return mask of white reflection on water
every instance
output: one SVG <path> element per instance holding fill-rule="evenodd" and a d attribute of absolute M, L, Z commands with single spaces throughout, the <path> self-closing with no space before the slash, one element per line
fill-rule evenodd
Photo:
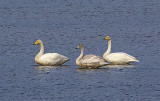
<path fill-rule="evenodd" d="M 134 65 L 128 65 L 130 64 L 122 65 L 114 65 L 110 64 L 103 67 L 108 68 L 132 68 L 136 66 Z"/>
<path fill-rule="evenodd" d="M 56 68 L 60 68 L 64 67 L 64 68 L 68 66 L 66 65 L 54 66 L 44 66 L 38 65 L 35 67 L 41 70 L 42 69 L 51 69 Z"/>
<path fill-rule="evenodd" d="M 102 67 L 96 68 L 78 68 L 78 70 L 97 70 L 101 69 L 102 71 L 102 69 L 115 68 L 132 68 L 136 66 L 134 65 L 127 64 L 125 65 L 117 65 L 109 64 L 107 65 Z"/>

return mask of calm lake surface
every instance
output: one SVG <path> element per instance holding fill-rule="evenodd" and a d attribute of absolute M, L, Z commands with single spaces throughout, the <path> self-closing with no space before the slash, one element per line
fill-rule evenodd
<path fill-rule="evenodd" d="M 0 3 L 0 101 L 159 101 L 160 97 L 160 20 L 160 0 L 81 0 L 1 0 Z M 103 39 L 106 36 L 110 36 L 112 40 L 112 52 L 125 52 L 137 58 L 141 62 L 137 63 L 134 63 L 130 66 L 114 66 L 102 67 L 99 69 L 82 69 L 74 63 L 80 53 L 80 50 L 75 49 L 79 43 L 83 43 L 85 47 L 85 54 L 95 54 L 102 57 L 103 53 L 107 50 L 107 41 Z M 37 39 L 41 39 L 44 44 L 45 52 L 56 52 L 66 56 L 71 59 L 62 66 L 45 67 L 37 65 L 34 60 L 35 55 L 39 52 L 39 46 L 33 46 L 33 44 Z"/>

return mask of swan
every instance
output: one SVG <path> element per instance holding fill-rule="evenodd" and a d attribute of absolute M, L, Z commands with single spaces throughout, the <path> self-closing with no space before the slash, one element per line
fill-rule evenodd
<path fill-rule="evenodd" d="M 85 55 L 84 57 L 84 48 L 83 44 L 79 44 L 76 49 L 80 48 L 81 50 L 81 54 L 80 55 L 76 60 L 76 64 L 79 66 L 86 68 L 97 68 L 101 66 L 107 65 L 107 63 L 104 59 L 99 57 L 100 56 L 92 55 Z"/>
<path fill-rule="evenodd" d="M 123 64 L 128 64 L 134 62 L 138 62 L 140 61 L 136 60 L 136 58 L 132 56 L 122 52 L 113 53 L 109 53 L 111 52 L 111 38 L 108 36 L 106 36 L 105 39 L 108 40 L 108 47 L 107 51 L 103 54 L 103 57 L 104 59 L 112 64 L 122 65 Z"/>
<path fill-rule="evenodd" d="M 44 47 L 42 42 L 40 39 L 38 40 L 33 44 L 36 45 L 40 45 L 40 51 L 35 57 L 35 62 L 38 64 L 46 66 L 60 65 L 66 62 L 67 61 L 69 61 L 69 58 L 66 57 L 57 53 L 49 53 L 43 54 L 44 52 Z"/>

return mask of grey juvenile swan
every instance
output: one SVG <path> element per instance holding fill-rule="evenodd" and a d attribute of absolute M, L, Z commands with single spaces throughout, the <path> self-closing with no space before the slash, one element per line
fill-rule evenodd
<path fill-rule="evenodd" d="M 101 66 L 107 65 L 107 63 L 104 59 L 99 57 L 100 56 L 92 55 L 85 55 L 84 57 L 84 46 L 81 44 L 79 44 L 77 48 L 80 48 L 81 50 L 81 54 L 80 55 L 76 60 L 76 64 L 79 66 L 86 68 L 97 68 Z"/>

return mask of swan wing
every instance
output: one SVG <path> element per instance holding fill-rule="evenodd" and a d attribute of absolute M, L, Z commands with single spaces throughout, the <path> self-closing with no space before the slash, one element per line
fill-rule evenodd
<path fill-rule="evenodd" d="M 59 65 L 69 60 L 68 58 L 64 56 L 57 53 L 47 53 L 43 55 L 38 59 L 43 63 L 41 64 L 55 65 Z"/>
<path fill-rule="evenodd" d="M 137 59 L 136 61 L 136 58 L 126 53 L 118 52 L 116 53 L 112 53 L 107 56 L 107 60 L 110 62 L 123 63 L 127 63 L 135 61 L 139 62 L 138 61 Z"/>
<path fill-rule="evenodd" d="M 81 59 L 81 62 L 86 63 L 88 63 L 99 62 L 101 58 L 97 57 L 99 56 L 93 55 L 86 55 Z"/>
<path fill-rule="evenodd" d="M 103 65 L 107 64 L 106 61 L 98 56 L 94 55 L 88 55 L 84 56 L 81 60 L 81 63 L 84 64 L 92 66 L 93 65 L 99 64 Z"/>

